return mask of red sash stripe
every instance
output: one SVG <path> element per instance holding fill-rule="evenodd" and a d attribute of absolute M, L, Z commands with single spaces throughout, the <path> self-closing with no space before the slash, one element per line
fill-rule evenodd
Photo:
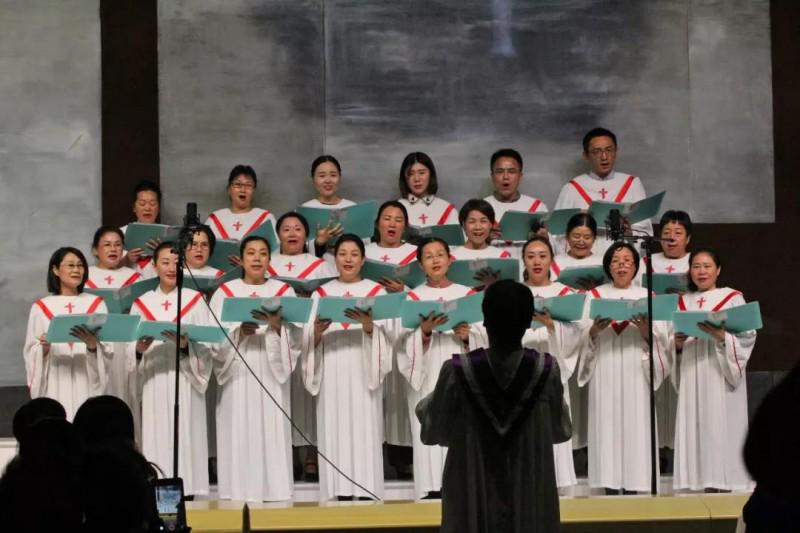
<path fill-rule="evenodd" d="M 558 294 L 558 296 L 563 296 L 571 292 L 573 292 L 572 291 L 570 287 L 564 287 Z"/>
<path fill-rule="evenodd" d="M 94 289 L 98 287 L 96 285 L 91 279 L 87 279 L 86 284 L 85 282 L 85 287 L 91 288 Z"/>
<path fill-rule="evenodd" d="M 267 270 L 271 277 L 277 277 L 278 275 L 276 271 L 270 266 L 267 267 Z"/>
<path fill-rule="evenodd" d="M 437 223 L 437 225 L 444 225 L 449 217 L 452 211 L 455 209 L 454 205 L 450 204 L 449 204 L 439 219 Z"/>
<path fill-rule="evenodd" d="M 86 314 L 90 314 L 94 313 L 99 306 L 103 301 L 102 297 L 97 297 L 92 303 L 89 307 Z"/>
<path fill-rule="evenodd" d="M 46 317 L 51 321 L 54 315 L 53 314 L 43 301 L 44 300 L 37 300 L 35 303 L 42 311 Z"/>
<path fill-rule="evenodd" d="M 197 302 L 199 300 L 202 298 L 202 293 L 197 293 L 187 305 L 185 305 L 181 311 L 180 317 L 182 320 L 185 316 Z M 177 317 L 171 321 L 173 322 L 177 322 Z"/>
<path fill-rule="evenodd" d="M 528 212 L 533 213 L 535 213 L 541 204 L 541 200 L 537 199 L 535 199 L 535 200 L 532 204 L 528 210 Z"/>
<path fill-rule="evenodd" d="M 575 179 L 568 181 L 576 190 L 586 203 L 589 205 L 592 203 L 592 199 L 586 191 Z"/>
<path fill-rule="evenodd" d="M 233 297 L 234 295 L 232 291 L 231 291 L 229 287 L 227 287 L 226 283 L 222 283 L 219 288 L 225 293 L 227 297 Z"/>
<path fill-rule="evenodd" d="M 319 295 L 323 297 L 327 296 L 327 294 L 323 287 L 318 287 L 316 290 L 316 291 Z"/>
<path fill-rule="evenodd" d="M 680 295 L 678 301 L 678 307 L 680 311 L 686 311 L 686 306 L 683 297 L 683 295 Z"/>
<path fill-rule="evenodd" d="M 602 298 L 600 294 L 596 289 L 597 288 L 593 288 L 589 291 L 593 294 L 594 297 L 599 299 Z"/>
<path fill-rule="evenodd" d="M 155 317 L 138 297 L 134 302 L 134 306 L 138 307 L 142 314 L 147 320 L 152 321 L 156 321 Z"/>
<path fill-rule="evenodd" d="M 322 264 L 325 263 L 325 259 L 318 259 L 312 263 L 296 277 L 299 279 L 306 279 L 307 276 Z"/>
<path fill-rule="evenodd" d="M 225 273 L 221 270 L 218 270 L 216 274 L 215 273 L 215 278 L 219 278 L 223 276 L 224 274 Z"/>
<path fill-rule="evenodd" d="M 553 260 L 551 263 L 551 269 L 556 275 L 556 276 L 560 275 L 561 270 L 559 265 Z"/>
<path fill-rule="evenodd" d="M 635 177 L 631 175 L 627 179 L 625 183 L 619 192 L 614 201 L 618 203 L 622 202 L 622 201 L 630 188 L 632 184 L 635 179 Z"/>
<path fill-rule="evenodd" d="M 415 249 L 398 264 L 402 266 L 408 264 L 414 260 L 416 259 L 417 252 Z"/>
<path fill-rule="evenodd" d="M 407 297 L 415 301 L 419 301 L 419 297 L 412 291 L 410 291 L 409 293 L 408 291 Z"/>
<path fill-rule="evenodd" d="M 276 296 L 282 296 L 290 287 L 291 286 L 287 283 L 284 283 L 282 287 L 276 292 Z"/>
<path fill-rule="evenodd" d="M 735 296 L 741 294 L 739 291 L 732 291 L 712 309 L 712 312 L 716 312 L 722 309 L 723 306 L 731 299 Z"/>
<path fill-rule="evenodd" d="M 137 264 L 140 269 L 144 269 L 152 259 L 151 257 L 145 257 L 138 260 Z"/>
<path fill-rule="evenodd" d="M 228 234 L 221 222 L 214 212 L 209 215 L 209 218 L 218 231 L 219 235 L 222 239 L 230 239 Z"/>
<path fill-rule="evenodd" d="M 141 277 L 141 274 L 137 272 L 133 274 L 123 283 L 122 287 L 126 287 L 132 284 L 136 281 Z"/>
<path fill-rule="evenodd" d="M 264 211 L 256 220 L 251 226 L 245 233 L 244 236 L 246 236 L 251 232 L 258 228 L 262 224 L 269 214 L 269 211 Z"/>
<path fill-rule="evenodd" d="M 366 297 L 371 297 L 376 295 L 383 287 L 382 285 L 378 284 L 376 284 L 369 292 Z"/>
<path fill-rule="evenodd" d="M 467 293 L 465 296 L 468 296 L 476 294 L 478 292 L 473 288 L 471 288 Z"/>

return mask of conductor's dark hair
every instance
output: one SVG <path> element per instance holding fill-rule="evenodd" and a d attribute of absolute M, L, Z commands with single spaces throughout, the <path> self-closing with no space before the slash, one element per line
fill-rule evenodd
<path fill-rule="evenodd" d="M 597 235 L 597 225 L 596 221 L 592 215 L 588 213 L 579 213 L 572 216 L 567 223 L 566 232 L 567 237 L 573 229 L 580 227 L 585 227 L 589 228 L 592 234 L 596 239 Z"/>
<path fill-rule="evenodd" d="M 440 238 L 436 237 L 427 237 L 418 243 L 416 256 L 417 260 L 421 263 L 423 252 L 425 247 L 433 243 L 437 243 L 441 244 L 444 248 L 449 258 L 450 255 L 450 250 L 449 246 L 446 241 Z"/>
<path fill-rule="evenodd" d="M 148 180 L 142 180 L 135 185 L 133 192 L 133 201 L 134 205 L 140 192 L 154 192 L 156 195 L 160 207 L 162 200 L 162 193 L 159 185 L 152 181 Z"/>
<path fill-rule="evenodd" d="M 161 243 L 153 250 L 152 260 L 154 264 L 157 263 L 160 253 L 164 250 L 168 250 L 173 253 L 175 253 L 174 248 L 176 244 L 171 241 L 166 241 Z"/>
<path fill-rule="evenodd" d="M 365 246 L 362 239 L 356 235 L 351 233 L 345 233 L 338 238 L 335 244 L 334 249 L 334 255 L 338 254 L 339 249 L 344 243 L 348 242 L 352 242 L 356 244 L 361 253 L 362 257 L 366 257 Z"/>
<path fill-rule="evenodd" d="M 518 345 L 526 331 L 530 326 L 533 318 L 534 300 L 531 290 L 518 282 L 506 279 L 497 281 L 489 286 L 486 290 L 482 304 L 484 324 L 491 339 L 502 339 L 505 345 Z"/>
<path fill-rule="evenodd" d="M 634 272 L 633 277 L 637 276 L 640 260 L 640 255 L 632 244 L 624 241 L 617 241 L 610 246 L 603 257 L 603 268 L 606 275 L 609 279 L 613 279 L 611 274 L 610 267 L 614 253 L 623 248 L 625 248 L 632 252 L 634 263 Z"/>
<path fill-rule="evenodd" d="M 376 218 L 374 228 L 374 232 L 371 240 L 376 243 L 380 243 L 379 222 L 384 210 L 391 207 L 399 209 L 402 213 L 404 220 L 404 228 L 408 227 L 408 213 L 406 208 L 402 203 L 397 200 L 390 200 L 385 202 L 379 207 Z"/>
<path fill-rule="evenodd" d="M 691 236 L 693 225 L 690 217 L 687 212 L 680 210 L 667 210 L 662 216 L 659 223 L 659 228 L 662 229 L 667 223 L 676 223 L 683 226 L 688 236 Z"/>
<path fill-rule="evenodd" d="M 495 162 L 500 158 L 504 157 L 513 159 L 517 161 L 521 171 L 523 168 L 523 160 L 521 154 L 517 150 L 509 148 L 503 148 L 498 150 L 493 153 L 490 159 L 490 170 L 493 171 Z"/>
<path fill-rule="evenodd" d="M 216 237 L 211 229 L 208 225 L 202 224 L 195 228 L 192 235 L 199 233 L 204 233 L 207 237 L 209 244 L 209 252 L 213 255 L 215 249 L 216 241 Z"/>
<path fill-rule="evenodd" d="M 239 253 L 240 257 L 244 257 L 244 251 L 247 246 L 250 242 L 257 241 L 263 242 L 266 245 L 268 253 L 271 257 L 272 252 L 271 247 L 269 242 L 266 238 L 259 235 L 251 235 L 246 237 L 241 241 L 239 249 Z"/>
<path fill-rule="evenodd" d="M 302 214 L 292 211 L 288 211 L 290 212 L 285 213 L 279 217 L 276 223 L 275 230 L 278 236 L 280 235 L 280 229 L 285 221 L 291 218 L 295 218 L 300 222 L 304 229 L 305 233 L 307 239 L 310 233 L 309 224 L 306 218 Z M 304 244 L 303 248 L 303 252 L 307 252 L 307 244 Z"/>
<path fill-rule="evenodd" d="M 311 169 L 311 176 L 313 177 L 314 173 L 319 165 L 323 163 L 328 162 L 334 164 L 338 171 L 341 175 L 341 165 L 335 157 L 331 155 L 321 155 L 312 162 Z"/>
<path fill-rule="evenodd" d="M 607 137 L 611 138 L 616 149 L 617 145 L 617 139 L 615 134 L 609 130 L 601 127 L 597 127 L 589 131 L 583 138 L 582 144 L 584 153 L 588 153 L 589 147 L 592 139 L 599 137 Z"/>
<path fill-rule="evenodd" d="M 93 237 L 92 244 L 92 248 L 97 248 L 103 235 L 107 233 L 116 233 L 120 238 L 124 247 L 124 234 L 119 227 L 110 225 L 103 225 L 97 229 Z"/>
<path fill-rule="evenodd" d="M 229 187 L 238 176 L 243 175 L 252 179 L 255 187 L 257 184 L 257 177 L 255 171 L 251 166 L 239 164 L 239 165 L 234 166 L 229 175 L 228 182 Z"/>
<path fill-rule="evenodd" d="M 463 226 L 471 211 L 478 211 L 484 215 L 493 223 L 495 222 L 495 213 L 493 207 L 486 201 L 482 199 L 469 199 L 462 207 L 459 212 L 459 223 Z"/>
<path fill-rule="evenodd" d="M 528 246 L 535 242 L 539 242 L 544 244 L 547 248 L 549 252 L 551 261 L 554 257 L 554 251 L 550 242 L 548 239 L 540 235 L 534 235 L 524 244 L 521 250 L 521 257 L 524 263 L 525 254 Z M 528 280 L 528 275 L 527 270 L 523 270 L 523 280 Z M 548 279 L 551 273 L 548 270 Z"/>
<path fill-rule="evenodd" d="M 711 257 L 717 267 L 721 269 L 723 265 L 719 254 L 716 249 L 709 247 L 699 247 L 690 253 L 689 259 L 690 273 L 691 271 L 691 265 L 696 257 L 701 254 L 706 254 Z M 688 283 L 688 288 L 692 293 L 698 290 L 697 285 L 693 281 L 690 274 L 689 276 Z"/>
<path fill-rule="evenodd" d="M 21 406 L 14 415 L 12 431 L 14 436 L 18 442 L 22 442 L 26 435 L 26 431 L 37 422 L 42 419 L 51 418 L 66 420 L 66 413 L 64 407 L 57 401 L 51 398 L 45 397 L 40 397 L 31 400 Z"/>
<path fill-rule="evenodd" d="M 48 265 L 47 278 L 47 288 L 49 293 L 59 296 L 61 287 L 60 281 L 53 271 L 54 266 L 56 270 L 66 255 L 70 253 L 74 254 L 84 266 L 84 268 L 82 280 L 78 287 L 78 293 L 82 293 L 89 276 L 89 269 L 88 264 L 84 255 L 79 249 L 72 247 L 61 247 L 54 252 L 51 257 Z"/>
<path fill-rule="evenodd" d="M 419 163 L 425 166 L 429 171 L 429 183 L 426 192 L 428 194 L 436 194 L 438 191 L 438 186 L 436 170 L 433 161 L 427 154 L 420 152 L 412 152 L 407 155 L 402 162 L 399 177 L 399 189 L 403 198 L 406 198 L 411 192 L 406 179 L 406 174 L 415 163 Z"/>

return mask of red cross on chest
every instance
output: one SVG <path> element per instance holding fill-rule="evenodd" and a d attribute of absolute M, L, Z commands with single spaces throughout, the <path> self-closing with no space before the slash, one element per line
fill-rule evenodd
<path fill-rule="evenodd" d="M 108 283 L 106 284 L 111 285 L 113 281 L 114 278 L 110 275 L 106 276 L 108 277 L 102 278 Z"/>
<path fill-rule="evenodd" d="M 388 262 L 390 258 L 389 256 L 385 254 L 385 255 L 381 257 L 381 260 L 384 262 Z"/>
<path fill-rule="evenodd" d="M 698 307 L 702 309 L 705 302 L 706 301 L 704 297 L 702 297 L 697 300 Z"/>
<path fill-rule="evenodd" d="M 250 295 L 250 297 L 256 297 L 260 296 L 255 292 L 257 291 L 253 291 Z"/>
<path fill-rule="evenodd" d="M 439 297 L 437 301 L 440 302 L 445 302 L 445 301 L 444 297 Z"/>
<path fill-rule="evenodd" d="M 602 199 L 605 199 L 608 192 L 605 188 L 601 188 L 600 192 L 599 190 L 599 194 L 600 194 Z"/>
<path fill-rule="evenodd" d="M 287 263 L 286 262 L 285 266 L 287 270 L 291 272 L 295 266 L 291 261 Z"/>
<path fill-rule="evenodd" d="M 64 306 L 68 311 L 68 313 L 72 313 L 75 306 L 70 302 Z"/>
<path fill-rule="evenodd" d="M 238 232 L 242 226 L 242 223 L 238 220 L 233 224 L 232 225 L 235 229 Z"/>
<path fill-rule="evenodd" d="M 666 270 L 668 273 L 672 273 L 675 269 L 672 265 L 669 265 L 666 269 Z"/>
<path fill-rule="evenodd" d="M 350 297 L 354 296 L 350 293 L 349 289 L 347 292 L 345 292 L 343 296 L 346 297 Z"/>
<path fill-rule="evenodd" d="M 429 217 L 423 213 L 418 217 L 422 224 L 426 224 L 426 222 Z"/>
<path fill-rule="evenodd" d="M 170 306 L 173 304 L 168 300 L 166 300 L 160 305 L 165 309 L 163 310 L 168 311 Z"/>

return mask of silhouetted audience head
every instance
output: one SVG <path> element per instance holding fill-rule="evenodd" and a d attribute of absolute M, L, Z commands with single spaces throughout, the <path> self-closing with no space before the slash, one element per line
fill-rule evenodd
<path fill-rule="evenodd" d="M 512 349 L 521 347 L 521 340 L 526 330 L 530 327 L 533 316 L 533 297 L 531 291 L 523 285 L 513 280 L 500 280 L 487 287 L 482 304 L 484 322 L 491 346 L 500 348 L 504 347 Z"/>
<path fill-rule="evenodd" d="M 78 432 L 88 447 L 94 447 L 111 442 L 123 441 L 130 443 L 135 443 L 134 422 L 130 409 L 124 401 L 116 397 L 105 395 L 90 398 L 83 403 L 77 411 L 73 422 Z"/>
<path fill-rule="evenodd" d="M 50 418 L 55 419 L 66 420 L 66 413 L 64 407 L 57 401 L 53 399 L 45 397 L 33 399 L 20 407 L 15 414 L 13 418 L 13 434 L 18 442 L 22 442 L 25 436 L 25 432 L 33 425 L 40 420 Z"/>

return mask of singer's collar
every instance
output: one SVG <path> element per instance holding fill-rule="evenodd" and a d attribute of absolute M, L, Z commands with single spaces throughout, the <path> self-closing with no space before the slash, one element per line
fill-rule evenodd
<path fill-rule="evenodd" d="M 446 277 L 438 282 L 432 282 L 429 278 L 426 282 L 426 286 L 433 288 L 447 288 L 454 283 Z"/>
<path fill-rule="evenodd" d="M 611 170 L 605 178 L 598 176 L 598 175 L 591 171 L 588 174 L 589 177 L 594 180 L 601 181 L 605 181 L 609 180 L 614 177 L 615 173 L 614 169 L 612 168 Z"/>
<path fill-rule="evenodd" d="M 409 193 L 408 198 L 409 203 L 413 205 L 421 201 L 428 207 L 435 199 L 435 195 L 429 194 L 431 195 L 426 195 L 419 197 L 413 194 Z"/>

